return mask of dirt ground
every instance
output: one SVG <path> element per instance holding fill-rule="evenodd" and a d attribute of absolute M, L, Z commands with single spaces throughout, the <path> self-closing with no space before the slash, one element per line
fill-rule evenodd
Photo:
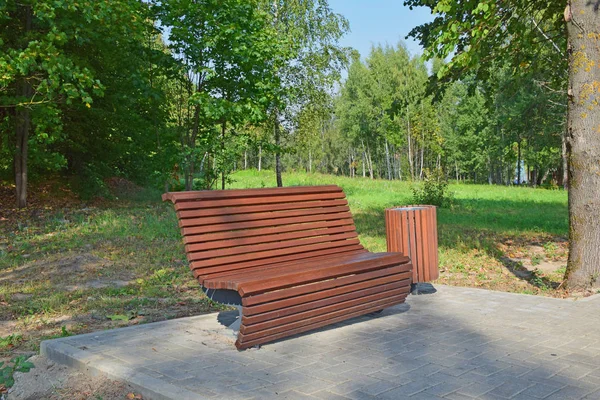
<path fill-rule="evenodd" d="M 137 394 L 129 385 L 99 376 L 92 377 L 82 372 L 57 364 L 46 358 L 38 355 L 28 359 L 36 365 L 29 373 L 15 373 L 15 384 L 5 395 L 0 395 L 0 399 L 5 400 L 57 400 L 61 399 L 78 400 L 105 400 L 142 399 L 141 395 Z"/>

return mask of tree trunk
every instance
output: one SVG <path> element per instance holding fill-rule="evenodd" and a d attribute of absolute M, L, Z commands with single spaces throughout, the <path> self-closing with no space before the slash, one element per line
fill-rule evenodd
<path fill-rule="evenodd" d="M 600 68 L 586 67 L 600 61 L 600 16 L 595 7 L 596 2 L 585 0 L 571 0 L 565 14 L 568 18 L 569 82 L 568 130 L 567 147 L 569 158 L 569 218 L 570 222 L 569 241 L 569 256 L 566 274 L 566 287 L 571 290 L 578 290 L 600 287 L 600 228 L 600 157 L 600 107 L 598 103 L 598 91 L 600 87 Z"/>
<path fill-rule="evenodd" d="M 361 141 L 363 152 L 363 156 L 362 171 L 362 175 L 364 179 L 366 176 L 366 170 L 365 165 L 367 161 L 366 152 L 365 148 L 364 141 Z"/>
<path fill-rule="evenodd" d="M 541 177 L 538 183 L 540 186 L 543 185 L 547 178 L 550 172 L 550 169 L 546 169 L 544 173 Z"/>
<path fill-rule="evenodd" d="M 419 176 L 421 181 L 423 178 L 424 160 L 424 132 L 422 138 L 422 143 L 420 155 L 420 171 Z"/>
<path fill-rule="evenodd" d="M 351 149 L 349 149 L 348 158 L 349 176 L 351 179 L 353 176 L 353 163 Z"/>
<path fill-rule="evenodd" d="M 226 125 L 226 121 L 222 121 L 221 143 L 221 153 L 222 151 L 221 158 L 222 156 L 221 165 L 221 190 L 225 190 L 225 183 L 226 177 L 225 172 L 225 141 Z"/>
<path fill-rule="evenodd" d="M 15 148 L 14 161 L 15 182 L 16 190 L 16 207 L 23 208 L 27 206 L 28 168 L 28 138 L 31 127 L 31 120 L 30 109 L 25 106 L 21 106 L 16 108 L 15 132 L 16 144 Z M 24 103 L 32 97 L 32 88 L 27 78 L 24 78 L 18 83 L 17 94 L 22 97 Z M 24 19 L 23 21 L 25 33 L 32 29 L 32 21 L 33 17 L 31 5 L 24 6 Z"/>
<path fill-rule="evenodd" d="M 309 173 L 312 173 L 312 153 L 310 149 L 309 152 Z"/>
<path fill-rule="evenodd" d="M 567 140 L 566 136 L 569 132 L 565 132 L 562 136 L 561 140 L 562 144 L 562 185 L 564 190 L 568 190 L 568 159 L 567 144 L 566 140 Z"/>
<path fill-rule="evenodd" d="M 517 185 L 519 185 L 520 187 L 521 181 L 521 146 L 520 139 L 518 143 L 517 142 L 518 150 L 517 169 Z"/>
<path fill-rule="evenodd" d="M 244 170 L 248 169 L 247 168 L 247 150 L 248 149 L 244 150 Z"/>
<path fill-rule="evenodd" d="M 388 180 L 392 180 L 392 172 L 390 160 L 390 154 L 389 147 L 387 139 L 386 138 L 385 143 L 386 160 L 387 174 Z"/>
<path fill-rule="evenodd" d="M 407 133 L 408 153 L 408 157 L 410 172 L 411 178 L 414 182 L 415 175 L 414 177 L 414 167 L 412 150 L 411 137 L 410 120 L 409 113 L 409 109 L 407 106 Z"/>
<path fill-rule="evenodd" d="M 277 187 L 283 187 L 282 178 L 281 154 L 280 145 L 281 144 L 280 137 L 280 128 L 278 119 L 276 114 L 274 121 L 274 132 L 276 149 L 275 160 L 275 167 Z"/>
<path fill-rule="evenodd" d="M 455 164 L 456 180 L 458 184 L 459 182 L 459 174 L 457 160 L 455 160 Z"/>
<path fill-rule="evenodd" d="M 16 207 L 22 208 L 27 206 L 28 165 L 28 137 L 31 126 L 31 122 L 30 109 L 26 107 L 22 106 L 17 108 L 16 113 L 15 129 L 16 143 L 14 162 L 15 179 L 16 189 Z M 29 98 L 31 95 L 31 86 L 24 78 L 19 85 L 19 94 L 24 98 Z"/>
<path fill-rule="evenodd" d="M 367 157 L 368 167 L 369 171 L 370 179 L 374 179 L 374 174 L 372 160 L 369 147 L 367 145 Z"/>
<path fill-rule="evenodd" d="M 262 146 L 259 146 L 258 161 L 258 171 L 261 171 L 262 167 Z"/>
<path fill-rule="evenodd" d="M 396 155 L 397 159 L 397 163 L 398 177 L 399 180 L 402 180 L 402 173 L 401 156 L 399 151 Z"/>

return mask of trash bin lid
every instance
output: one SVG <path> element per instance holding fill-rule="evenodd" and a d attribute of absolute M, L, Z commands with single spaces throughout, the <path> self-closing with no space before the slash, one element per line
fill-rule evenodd
<path fill-rule="evenodd" d="M 390 209 L 393 210 L 406 211 L 415 210 L 425 210 L 431 207 L 432 206 L 407 206 L 405 207 L 395 207 Z"/>

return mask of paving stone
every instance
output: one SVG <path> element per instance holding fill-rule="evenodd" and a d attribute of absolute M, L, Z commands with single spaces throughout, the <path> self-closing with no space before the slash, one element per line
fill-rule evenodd
<path fill-rule="evenodd" d="M 510 367 L 510 364 L 505 363 L 500 361 L 497 361 L 488 363 L 479 366 L 470 372 L 480 375 L 487 376 L 492 375 L 506 369 Z"/>
<path fill-rule="evenodd" d="M 422 392 L 428 395 L 442 397 L 446 396 L 456 391 L 462 387 L 462 385 L 458 383 L 450 382 L 443 382 L 436 385 L 426 389 Z"/>
<path fill-rule="evenodd" d="M 487 383 L 476 382 L 464 387 L 460 388 L 457 392 L 459 394 L 468 396 L 473 397 L 478 397 L 483 395 L 493 390 L 496 386 L 500 386 L 502 384 L 495 385 L 491 385 Z"/>
<path fill-rule="evenodd" d="M 346 395 L 349 399 L 356 400 L 375 400 L 380 398 L 363 392 L 361 391 L 354 391 L 347 394 Z"/>
<path fill-rule="evenodd" d="M 351 392 L 358 391 L 369 385 L 381 382 L 380 380 L 370 377 L 366 376 L 359 380 L 349 380 L 333 387 L 329 391 L 337 394 L 346 395 Z"/>
<path fill-rule="evenodd" d="M 409 383 L 383 393 L 377 397 L 388 399 L 397 399 L 414 395 L 427 389 L 434 386 L 429 380 L 425 379 L 420 379 Z"/>
<path fill-rule="evenodd" d="M 486 394 L 500 397 L 510 399 L 534 385 L 533 382 L 519 379 L 515 379 L 499 385 Z"/>
<path fill-rule="evenodd" d="M 474 398 L 470 396 L 465 395 L 460 393 L 454 392 L 443 397 L 444 399 L 455 400 L 473 400 Z"/>
<path fill-rule="evenodd" d="M 278 397 L 277 396 L 278 399 L 295 400 L 300 400 L 315 399 L 315 397 L 302 393 L 295 391 L 290 391 L 288 392 L 280 393 Z"/>
<path fill-rule="evenodd" d="M 391 390 L 401 385 L 398 383 L 393 383 L 389 381 L 380 381 L 363 387 L 360 391 L 371 395 L 376 396 L 382 393 Z"/>
<path fill-rule="evenodd" d="M 271 383 L 259 380 L 252 380 L 245 383 L 240 384 L 232 386 L 235 389 L 242 392 L 246 392 L 270 386 L 272 384 Z"/>
<path fill-rule="evenodd" d="M 348 397 L 333 393 L 329 391 L 325 390 L 324 390 L 312 394 L 313 397 L 324 400 L 350 400 Z"/>
<path fill-rule="evenodd" d="M 426 392 L 420 392 L 418 393 L 413 395 L 407 398 L 407 399 L 414 400 L 440 400 L 443 398 L 428 393 Z"/>
<path fill-rule="evenodd" d="M 545 400 L 579 400 L 596 391 L 599 388 L 584 388 L 572 386 L 568 386 L 563 388 L 544 399 Z"/>
<path fill-rule="evenodd" d="M 535 383 L 535 384 L 529 387 L 521 393 L 524 395 L 527 395 L 538 398 L 542 399 L 547 397 L 561 389 L 561 386 L 547 385 L 539 383 Z"/>

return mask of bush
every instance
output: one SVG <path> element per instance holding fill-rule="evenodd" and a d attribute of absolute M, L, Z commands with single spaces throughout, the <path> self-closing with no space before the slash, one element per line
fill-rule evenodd
<path fill-rule="evenodd" d="M 427 169 L 425 171 L 425 179 L 421 185 L 412 189 L 413 193 L 413 200 L 414 204 L 433 205 L 440 207 L 446 207 L 452 204 L 453 194 L 448 189 L 448 182 L 442 169 L 436 169 L 432 172 Z"/>

